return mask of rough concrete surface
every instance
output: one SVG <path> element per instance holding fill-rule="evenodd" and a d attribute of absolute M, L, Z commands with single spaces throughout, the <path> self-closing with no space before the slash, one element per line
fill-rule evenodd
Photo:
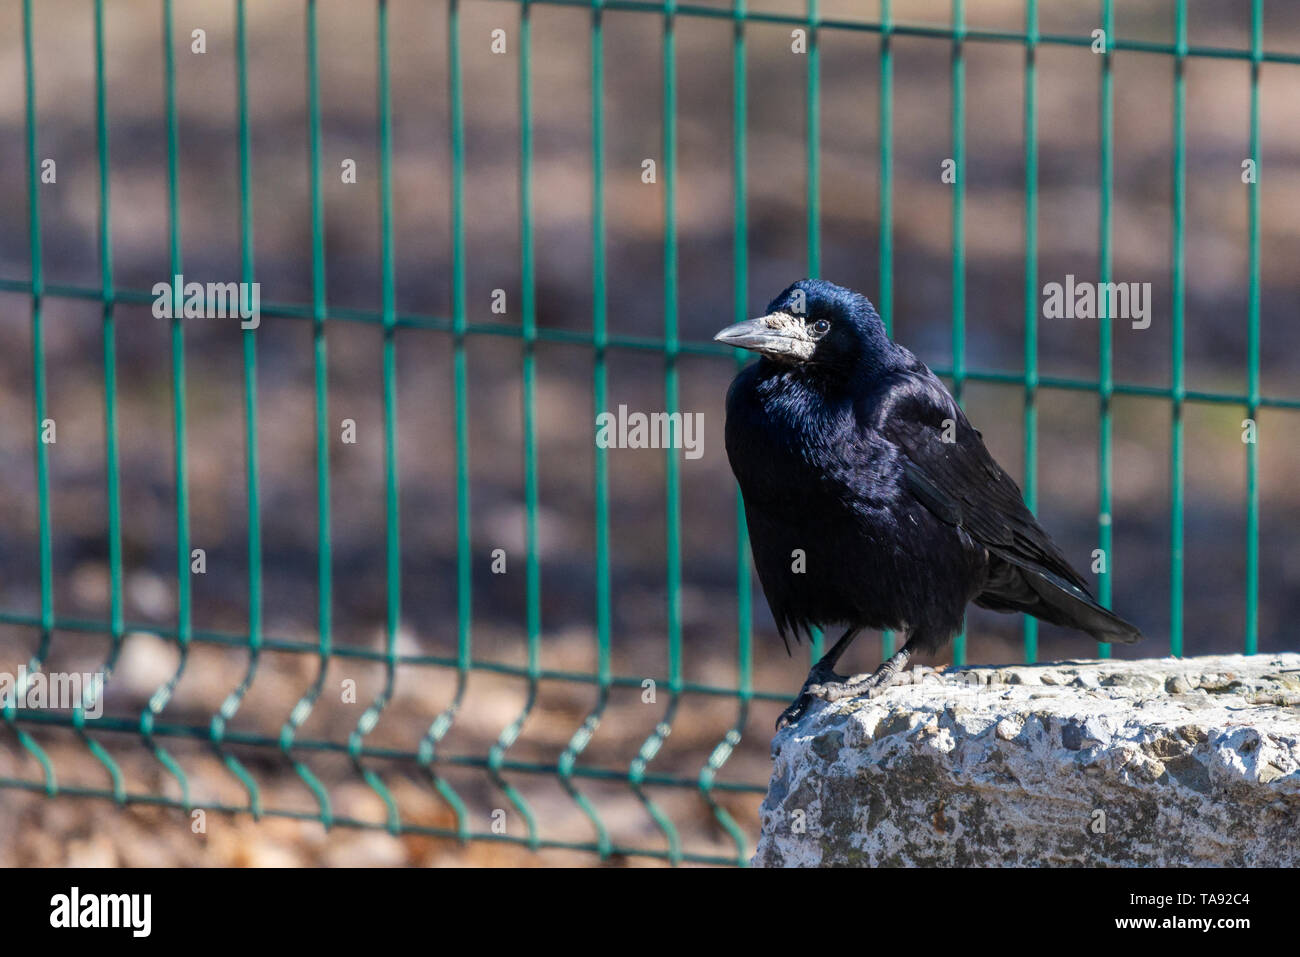
<path fill-rule="evenodd" d="M 773 742 L 774 770 L 761 812 L 762 834 L 753 862 L 762 866 L 1203 866 L 1300 865 L 1300 654 L 1127 661 L 1083 661 L 908 673 L 912 683 L 892 687 L 876 698 L 816 704 L 799 723 L 780 732 Z"/>

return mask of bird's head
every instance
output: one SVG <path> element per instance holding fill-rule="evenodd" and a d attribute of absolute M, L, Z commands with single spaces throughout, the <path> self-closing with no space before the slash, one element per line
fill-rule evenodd
<path fill-rule="evenodd" d="M 893 358 L 895 350 L 872 303 L 864 295 L 821 279 L 801 279 L 787 288 L 768 305 L 765 316 L 728 326 L 715 335 L 715 341 L 750 350 L 781 364 L 803 368 L 822 377 L 848 377 L 882 368 Z"/>

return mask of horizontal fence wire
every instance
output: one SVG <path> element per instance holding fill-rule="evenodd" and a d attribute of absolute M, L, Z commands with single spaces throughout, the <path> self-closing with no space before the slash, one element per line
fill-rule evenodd
<path fill-rule="evenodd" d="M 1101 322 L 1097 379 L 1040 375 L 1037 356 L 1038 50 L 1045 46 L 1092 47 L 1094 38 L 1041 33 L 1037 0 L 1025 0 L 1024 32 L 968 28 L 964 0 L 952 0 L 950 26 L 898 23 L 883 0 L 877 22 L 826 19 L 812 0 L 801 15 L 750 10 L 745 0 L 724 8 L 633 0 L 500 0 L 518 9 L 519 181 L 522 323 L 470 321 L 466 297 L 465 102 L 460 19 L 464 0 L 447 0 L 451 315 L 404 313 L 396 308 L 388 2 L 376 0 L 381 304 L 377 311 L 333 306 L 327 301 L 317 1 L 306 0 L 306 98 L 311 208 L 311 302 L 261 304 L 265 316 L 311 322 L 317 533 L 317 629 L 314 643 L 270 635 L 264 629 L 257 343 L 254 329 L 241 332 L 249 571 L 248 633 L 195 629 L 192 620 L 184 331 L 179 308 L 169 324 L 178 608 L 175 628 L 127 621 L 124 608 L 118 409 L 117 308 L 153 304 L 153 293 L 117 287 L 113 269 L 103 0 L 93 0 L 100 284 L 47 284 L 43 268 L 32 0 L 23 0 L 21 15 L 31 276 L 0 279 L 0 290 L 30 296 L 40 608 L 33 615 L 0 608 L 0 623 L 35 630 L 40 637 L 27 671 L 42 669 L 56 631 L 107 635 L 111 643 L 101 671 L 111 678 L 129 633 L 152 634 L 176 645 L 179 663 L 138 717 L 104 716 L 93 721 L 96 734 L 137 736 L 176 782 L 180 798 L 128 791 L 120 767 L 86 722 L 94 690 L 68 715 L 3 707 L 0 717 L 42 769 L 42 779 L 0 778 L 3 787 L 189 810 L 196 806 L 184 770 L 161 742 L 188 740 L 208 744 L 248 794 L 245 805 L 203 803 L 206 809 L 422 835 L 694 863 L 745 864 L 749 838 L 713 793 L 759 795 L 765 785 L 718 778 L 741 739 L 753 701 L 783 702 L 787 695 L 753 688 L 753 602 L 743 502 L 736 490 L 736 686 L 687 681 L 683 674 L 681 478 L 674 453 L 665 458 L 666 526 L 664 686 L 670 693 L 661 717 L 625 769 L 582 763 L 615 688 L 641 689 L 646 676 L 617 675 L 613 669 L 609 462 L 604 448 L 594 451 L 595 671 L 543 669 L 535 347 L 548 342 L 591 350 L 593 407 L 606 407 L 611 349 L 661 354 L 666 412 L 679 408 L 678 358 L 690 354 L 741 367 L 739 350 L 678 335 L 677 23 L 681 17 L 731 21 L 733 317 L 747 318 L 749 275 L 747 182 L 748 24 L 782 25 L 806 30 L 806 250 L 809 275 L 820 274 L 821 31 L 879 34 L 879 308 L 887 327 L 893 322 L 893 39 L 912 36 L 947 42 L 951 49 L 951 144 L 957 175 L 952 192 L 950 367 L 938 368 L 960 403 L 970 382 L 1007 386 L 1022 394 L 1026 502 L 1036 504 L 1037 399 L 1043 390 L 1092 393 L 1098 400 L 1098 548 L 1109 555 L 1112 545 L 1114 397 L 1126 395 L 1170 404 L 1170 653 L 1181 654 L 1183 642 L 1185 407 L 1192 403 L 1240 406 L 1253 421 L 1261 408 L 1300 410 L 1300 397 L 1262 395 L 1260 372 L 1260 211 L 1257 179 L 1248 186 L 1248 383 L 1246 393 L 1188 390 L 1185 379 L 1186 61 L 1193 57 L 1250 63 L 1249 153 L 1259 163 L 1260 68 L 1263 63 L 1300 64 L 1300 55 L 1264 50 L 1262 0 L 1252 0 L 1249 50 L 1189 45 L 1186 0 L 1177 0 L 1172 44 L 1127 40 L 1114 36 L 1114 0 L 1100 0 L 1100 23 L 1106 38 L 1099 74 L 1099 277 L 1109 283 L 1113 267 L 1115 53 L 1167 55 L 1173 67 L 1171 380 L 1167 387 L 1116 382 L 1111 325 Z M 1015 43 L 1024 47 L 1024 370 L 1017 372 L 969 368 L 966 358 L 965 136 L 967 43 Z M 589 9 L 592 321 L 589 333 L 537 325 L 530 30 L 534 8 L 549 6 Z M 619 336 L 608 331 L 605 185 L 604 23 L 609 13 L 654 15 L 661 20 L 664 308 L 662 336 Z M 456 646 L 454 656 L 399 651 L 401 522 L 397 453 L 396 332 L 405 328 L 445 333 L 452 360 L 456 535 Z M 52 298 L 99 302 L 101 308 L 109 610 L 108 621 L 68 618 L 55 612 L 49 452 L 39 436 L 47 415 L 44 304 Z M 469 342 L 475 336 L 509 337 L 521 341 L 526 593 L 526 663 L 518 666 L 477 656 L 473 649 L 469 444 Z M 334 644 L 326 326 L 336 322 L 372 324 L 382 332 L 385 613 L 382 650 Z M 455 672 L 455 691 L 413 751 L 366 745 L 391 700 L 398 673 L 424 668 Z M 526 701 L 484 756 L 442 752 L 475 671 L 525 680 Z M 164 713 L 196 643 L 243 650 L 247 670 L 206 726 L 168 720 Z M 298 735 L 322 694 L 328 666 L 335 658 L 382 664 L 384 683 L 345 742 Z M 268 651 L 315 658 L 315 679 L 291 708 L 278 737 L 231 728 Z M 734 699 L 737 717 L 694 777 L 652 769 L 686 695 Z M 555 761 L 527 761 L 510 756 L 546 682 L 594 686 L 595 700 Z M 234 0 L 241 280 L 255 281 L 246 0 Z M 173 0 L 163 0 L 168 258 L 172 276 L 182 272 Z M 591 841 L 552 840 L 506 772 L 554 777 L 582 810 L 595 836 Z M 676 824 L 646 787 L 694 789 L 735 846 L 734 855 L 700 854 L 684 849 Z M 345 755 L 388 810 L 382 823 L 338 814 L 305 757 L 323 752 Z M 581 782 L 624 783 L 639 799 L 662 836 L 663 848 L 619 845 Z M 487 774 L 526 823 L 524 836 L 473 829 L 464 801 L 441 771 L 467 767 Z M 418 766 L 456 815 L 455 828 L 430 827 L 404 821 L 376 761 Z M 265 806 L 258 780 L 225 746 L 277 749 L 318 803 L 314 813 Z M 109 788 L 63 786 L 32 729 L 71 726 L 110 776 Z M 1245 652 L 1258 645 L 1260 493 L 1257 445 L 1246 443 L 1247 551 Z M 1024 618 L 1025 660 L 1037 656 L 1036 621 Z M 965 630 L 955 641 L 954 663 L 965 662 Z M 1100 601 L 1111 602 L 1110 575 L 1101 575 Z"/>
<path fill-rule="evenodd" d="M 1173 386 L 1113 382 L 1111 392 L 1115 395 L 1170 400 L 1179 395 L 1183 402 L 1294 410 L 1300 410 L 1300 397 L 1259 395 L 1254 403 L 1250 392 L 1183 388 L 1180 394 Z M 522 339 L 520 327 L 498 322 L 477 321 L 458 324 L 453 318 L 428 314 L 397 312 L 394 322 L 396 328 L 426 329 L 452 333 L 459 336 L 481 335 Z M 99 289 L 67 284 L 43 284 L 39 297 L 100 301 L 116 304 L 152 305 L 157 298 L 151 293 L 138 290 L 119 290 L 107 300 Z M 664 339 L 650 336 L 627 336 L 607 333 L 598 340 L 600 349 L 664 353 L 666 346 Z M 595 332 L 539 327 L 534 332 L 535 341 L 596 350 L 598 342 Z M 1040 390 L 1099 392 L 1102 380 L 1072 376 L 1040 375 L 1034 385 Z M 1026 379 L 1024 372 L 962 368 L 962 381 L 1025 387 Z M 734 349 L 711 341 L 681 339 L 675 345 L 676 354 L 730 359 Z M 379 312 L 351 307 L 330 307 L 328 319 L 382 325 L 382 316 Z M 311 307 L 284 303 L 261 303 L 261 315 L 282 318 L 311 319 Z M 0 291 L 33 295 L 32 280 L 0 279 Z M 954 373 L 953 366 L 939 363 L 929 366 L 936 374 L 951 381 Z"/>

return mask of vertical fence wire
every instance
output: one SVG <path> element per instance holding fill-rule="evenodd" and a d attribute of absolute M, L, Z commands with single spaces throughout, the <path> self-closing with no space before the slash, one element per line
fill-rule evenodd
<path fill-rule="evenodd" d="M 248 809 L 256 819 L 261 817 L 260 790 L 255 779 L 235 756 L 226 752 L 223 745 L 226 726 L 236 713 L 256 677 L 262 644 L 262 549 L 258 443 L 258 415 L 256 331 L 250 327 L 242 330 L 243 396 L 246 461 L 246 497 L 248 517 L 248 579 L 249 597 L 248 624 L 249 632 L 247 669 L 239 685 L 228 694 L 208 726 L 210 743 L 227 768 L 240 782 L 248 794 Z M 240 227 L 240 280 L 246 287 L 254 281 L 253 213 L 252 209 L 247 60 L 246 0 L 238 0 L 236 7 L 236 67 Z"/>
<path fill-rule="evenodd" d="M 715 800 L 712 789 L 718 773 L 740 742 L 747 722 L 752 691 L 752 657 L 751 646 L 752 614 L 747 539 L 743 500 L 736 488 L 737 554 L 737 715 L 734 723 L 710 754 L 699 776 L 700 787 L 717 820 L 736 845 L 736 864 L 744 866 L 748 860 L 747 841 L 743 830 L 731 814 Z M 733 10 L 737 16 L 732 26 L 732 102 L 733 322 L 743 322 L 748 316 L 748 276 L 746 166 L 747 84 L 744 15 L 744 0 L 733 0 Z M 738 369 L 746 362 L 740 357 Z"/>
<path fill-rule="evenodd" d="M 109 579 L 109 627 L 110 645 L 99 671 L 104 684 L 93 684 L 83 696 L 82 704 L 74 711 L 73 722 L 80 736 L 95 757 L 109 773 L 113 798 L 120 805 L 125 802 L 125 783 L 119 767 L 105 747 L 85 730 L 85 710 L 94 707 L 119 660 L 125 636 L 123 589 L 123 566 L 117 410 L 116 299 L 114 286 L 110 204 L 109 140 L 107 114 L 103 0 L 96 0 L 94 8 L 94 49 L 96 144 L 98 183 L 98 208 L 102 357 L 104 380 L 104 440 Z"/>
<path fill-rule="evenodd" d="M 24 0 L 22 11 L 25 116 L 28 175 L 28 216 L 31 265 L 31 339 L 34 427 L 34 453 L 37 491 L 40 598 L 38 647 L 26 664 L 29 675 L 39 671 L 48 653 L 54 629 L 52 539 L 49 493 L 48 450 L 44 438 L 46 423 L 46 369 L 43 331 L 44 275 L 42 252 L 35 89 L 35 66 L 32 41 L 33 13 L 31 0 Z M 53 767 L 46 754 L 29 734 L 15 724 L 14 700 L 6 700 L 0 710 L 22 745 L 42 766 L 45 792 L 52 797 L 58 788 Z M 13 699 L 21 699 L 27 694 L 26 679 L 16 685 Z"/>
<path fill-rule="evenodd" d="M 879 147 L 879 219 L 878 262 L 879 273 L 877 307 L 887 333 L 893 335 L 894 300 L 893 279 L 893 40 L 891 0 L 880 0 L 879 85 L 878 125 Z M 895 652 L 894 633 L 886 628 L 881 635 L 881 654 L 884 661 Z"/>
<path fill-rule="evenodd" d="M 1185 60 L 1187 48 L 1187 0 L 1177 0 L 1176 8 L 1173 107 L 1171 306 L 1171 405 L 1170 498 L 1170 654 L 1178 658 L 1183 655 L 1184 571 L 1184 402 L 1186 393 L 1184 360 L 1185 356 L 1185 218 L 1186 184 L 1185 129 Z"/>
<path fill-rule="evenodd" d="M 953 35 L 951 58 L 951 136 L 954 179 L 952 186 L 951 311 L 952 393 L 959 406 L 963 407 L 966 381 L 966 274 L 964 214 L 965 206 L 965 185 L 967 177 L 965 131 L 965 21 L 964 0 L 952 0 L 951 12 Z M 967 630 L 964 616 L 962 630 L 954 637 L 952 647 L 953 665 L 959 667 L 965 664 Z"/>
<path fill-rule="evenodd" d="M 738 323 L 747 320 L 749 294 L 747 125 L 748 121 L 748 85 L 746 40 L 744 24 L 745 0 L 734 0 L 738 18 L 733 28 L 733 321 Z M 752 641 L 753 619 L 752 582 L 747 525 L 742 494 L 738 487 L 735 492 L 736 511 L 738 678 L 742 706 L 746 707 L 753 692 L 753 658 Z M 747 364 L 744 355 L 736 355 L 737 371 Z"/>
<path fill-rule="evenodd" d="M 467 327 L 464 186 L 465 167 L 463 102 L 461 89 L 460 0 L 447 0 L 447 67 L 450 161 L 452 354 L 457 558 L 456 565 L 456 684 L 451 701 L 434 719 L 418 746 L 417 761 L 455 816 L 455 833 L 463 843 L 470 835 L 468 809 L 460 795 L 437 769 L 437 749 L 452 727 L 465 696 L 472 663 L 472 591 L 470 485 L 468 434 L 468 376 L 466 347 Z"/>
<path fill-rule="evenodd" d="M 680 475 L 673 441 L 669 441 L 665 456 L 665 485 L 667 640 L 669 699 L 664 715 L 641 746 L 628 771 L 629 784 L 667 841 L 669 860 L 675 864 L 681 861 L 680 837 L 672 820 L 643 788 L 647 766 L 660 751 L 672 728 L 680 702 L 682 682 L 681 660 Z M 662 153 L 659 171 L 663 185 L 664 235 L 664 315 L 663 372 L 665 410 L 671 423 L 678 408 L 678 257 L 676 211 L 676 107 L 677 101 L 675 0 L 664 4 L 661 47 L 662 91 Z"/>
<path fill-rule="evenodd" d="M 1098 439 L 1098 544 L 1103 564 L 1098 580 L 1098 599 L 1102 605 L 1109 608 L 1112 600 L 1113 550 L 1113 429 L 1112 408 L 1113 386 L 1113 318 L 1108 313 L 1108 297 L 1099 297 L 1100 317 L 1099 328 L 1098 391 L 1099 412 Z M 1106 289 L 1111 281 L 1113 259 L 1112 236 L 1113 166 L 1113 76 L 1112 47 L 1114 31 L 1113 0 L 1102 0 L 1101 17 L 1105 48 L 1102 53 L 1099 101 L 1099 282 Z M 1097 650 L 1100 658 L 1110 658 L 1110 643 L 1100 643 Z"/>
<path fill-rule="evenodd" d="M 607 450 L 598 442 L 593 442 L 593 461 L 595 584 L 595 634 L 597 657 L 597 698 L 557 762 L 557 772 L 563 785 L 591 823 L 595 833 L 597 852 L 603 861 L 609 857 L 613 842 L 595 804 L 573 783 L 572 774 L 578 758 L 594 736 L 607 708 L 612 678 L 612 603 L 609 513 L 609 483 Z M 608 405 L 606 249 L 604 179 L 604 18 L 600 0 L 595 0 L 590 20 L 590 147 L 592 174 L 591 187 L 592 218 L 591 223 L 593 313 L 592 318 L 593 369 L 592 378 L 593 421 Z"/>
<path fill-rule="evenodd" d="M 805 97 L 806 201 L 806 220 L 807 276 L 817 277 L 821 276 L 820 219 L 820 58 L 818 30 L 816 24 L 818 17 L 818 0 L 807 0 L 808 33 L 807 38 Z"/>
<path fill-rule="evenodd" d="M 1037 399 L 1038 377 L 1037 323 L 1038 303 L 1038 148 L 1037 113 L 1037 60 L 1038 14 L 1037 0 L 1025 0 L 1025 55 L 1023 120 L 1025 177 L 1024 198 L 1025 267 L 1024 272 L 1024 382 L 1023 411 L 1024 473 L 1023 494 L 1027 507 L 1034 512 L 1037 507 Z M 1026 662 L 1037 660 L 1037 620 L 1026 614 L 1023 619 L 1023 651 Z"/>
<path fill-rule="evenodd" d="M 503 729 L 488 755 L 488 769 L 492 778 L 522 818 L 530 847 L 537 848 L 539 839 L 535 815 L 522 793 L 501 774 L 507 750 L 516 742 L 536 703 L 540 668 L 540 565 L 537 536 L 538 478 L 535 411 L 537 330 L 536 321 L 533 203 L 533 132 L 531 72 L 531 3 L 523 0 L 519 12 L 518 79 L 520 125 L 519 180 L 521 274 L 522 391 L 525 527 L 525 580 L 527 677 L 526 700 L 519 714 Z"/>
<path fill-rule="evenodd" d="M 1263 48 L 1263 0 L 1252 0 L 1251 13 L 1250 112 L 1249 121 L 1249 156 L 1254 166 L 1254 178 L 1247 184 L 1249 265 L 1248 292 L 1248 397 L 1247 418 L 1255 425 L 1256 433 L 1246 445 L 1246 492 L 1247 526 L 1246 558 L 1247 566 L 1244 652 L 1253 655 L 1258 649 L 1259 554 L 1259 492 L 1258 427 L 1261 391 L 1260 358 L 1260 293 L 1261 271 L 1259 183 L 1261 174 L 1260 113 L 1260 73 Z"/>
<path fill-rule="evenodd" d="M 363 764 L 361 755 L 364 737 L 374 729 L 391 699 L 396 679 L 398 633 L 401 613 L 401 566 L 397 431 L 395 259 L 393 244 L 392 151 L 388 10 L 387 0 L 381 0 L 376 4 L 380 236 L 380 275 L 381 283 L 383 447 L 385 551 L 385 617 L 383 637 L 384 682 L 374 701 L 362 714 L 348 741 L 348 752 L 357 771 L 385 805 L 388 831 L 399 834 L 402 826 L 396 802 L 378 774 Z"/>
<path fill-rule="evenodd" d="M 182 768 L 153 735 L 156 720 L 170 701 L 187 665 L 192 636 L 191 536 L 188 497 L 188 472 L 186 408 L 185 338 L 182 323 L 182 260 L 180 203 L 178 124 L 172 0 L 163 0 L 163 25 L 167 166 L 167 203 L 169 264 L 173 285 L 172 317 L 170 323 L 174 460 L 177 581 L 178 606 L 175 638 L 178 648 L 178 662 L 174 673 L 154 691 L 140 717 L 139 729 L 142 740 L 176 781 L 181 790 L 183 806 L 188 810 L 190 805 L 188 780 Z"/>
<path fill-rule="evenodd" d="M 292 709 L 280 733 L 279 746 L 317 802 L 319 819 L 327 829 L 333 824 L 333 813 L 327 791 L 306 763 L 292 752 L 295 736 L 322 692 L 333 649 L 332 594 L 332 568 L 328 400 L 328 359 L 326 333 L 327 302 L 326 297 L 325 229 L 322 173 L 317 0 L 307 0 L 306 16 L 308 137 L 311 216 L 312 335 L 313 351 L 313 402 L 317 504 L 317 585 L 318 609 L 317 676 Z"/>

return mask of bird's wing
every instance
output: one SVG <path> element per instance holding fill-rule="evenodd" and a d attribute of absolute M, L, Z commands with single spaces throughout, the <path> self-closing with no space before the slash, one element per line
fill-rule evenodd
<path fill-rule="evenodd" d="M 970 537 L 996 555 L 1019 566 L 1029 565 L 1053 574 L 1089 593 L 1088 585 L 1071 566 L 1025 505 L 1020 488 L 987 451 L 980 432 L 971 425 L 940 381 L 929 370 L 917 363 L 917 368 L 893 376 L 883 399 L 875 407 L 872 426 L 879 434 L 896 445 L 902 453 L 904 485 L 918 501 L 945 523 L 962 528 Z"/>

